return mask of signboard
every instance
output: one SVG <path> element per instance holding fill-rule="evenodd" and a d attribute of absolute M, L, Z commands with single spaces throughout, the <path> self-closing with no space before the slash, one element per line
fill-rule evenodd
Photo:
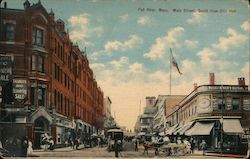
<path fill-rule="evenodd" d="M 14 99 L 19 101 L 19 102 L 25 99 L 27 95 L 27 80 L 23 79 L 13 79 L 13 91 Z"/>
<path fill-rule="evenodd" d="M 11 78 L 10 78 L 12 74 L 13 58 L 13 56 L 7 55 L 0 55 L 0 82 L 9 82 Z"/>
<path fill-rule="evenodd" d="M 206 95 L 208 96 L 200 96 L 197 101 L 197 113 L 208 113 L 212 112 L 212 109 L 210 96 Z"/>
<path fill-rule="evenodd" d="M 244 88 L 246 87 L 238 86 L 233 86 L 227 85 L 229 86 L 225 85 L 226 86 L 220 85 L 222 86 L 207 86 L 207 89 L 210 90 L 223 91 L 221 90 L 230 92 L 241 91 L 246 91 L 248 90 Z"/>

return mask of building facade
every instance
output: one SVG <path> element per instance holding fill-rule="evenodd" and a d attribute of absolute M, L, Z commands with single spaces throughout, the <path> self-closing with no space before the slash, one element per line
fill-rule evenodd
<path fill-rule="evenodd" d="M 86 51 L 81 51 L 79 47 L 73 44 L 69 36 L 64 27 L 64 22 L 60 19 L 56 20 L 52 9 L 49 14 L 40 2 L 36 4 L 31 5 L 28 0 L 24 1 L 24 9 L 12 9 L 5 7 L 1 8 L 0 21 L 1 28 L 0 33 L 0 75 L 1 95 L 0 93 L 1 111 L 0 122 L 1 126 L 0 133 L 2 144 L 9 137 L 14 135 L 5 133 L 3 129 L 10 123 L 14 125 L 12 129 L 23 130 L 15 137 L 20 137 L 26 135 L 32 140 L 35 147 L 39 148 L 41 144 L 41 137 L 45 132 L 52 136 L 56 144 L 63 144 L 70 138 L 83 138 L 104 128 L 98 121 L 103 119 L 103 102 L 104 94 L 94 78 L 93 72 L 89 66 Z M 15 132 L 15 130 L 10 130 L 10 132 Z"/>
<path fill-rule="evenodd" d="M 146 106 L 144 107 L 143 114 L 139 115 L 136 123 L 134 128 L 136 133 L 142 134 L 149 133 L 153 132 L 154 117 L 155 111 L 156 110 L 154 106 L 156 101 L 156 98 L 154 97 L 146 97 Z"/>
<path fill-rule="evenodd" d="M 167 116 L 173 112 L 175 107 L 185 96 L 183 95 L 159 95 L 154 105 L 155 109 L 156 109 L 154 117 L 154 129 L 153 127 L 154 132 L 157 132 L 161 134 L 159 135 L 164 135 L 166 127 L 170 124 L 170 122 L 166 120 L 166 116 Z"/>
<path fill-rule="evenodd" d="M 167 120 L 170 124 L 170 126 L 167 130 L 166 134 L 173 136 L 181 136 L 194 137 L 197 141 L 197 145 L 203 140 L 207 141 L 208 149 L 212 151 L 219 151 L 223 153 L 227 151 L 231 153 L 244 153 L 244 141 L 244 135 L 249 134 L 250 112 L 250 93 L 246 84 L 245 86 L 244 78 L 238 78 L 239 84 L 237 85 L 204 85 L 196 87 L 192 92 L 181 101 L 174 112 L 167 116 Z"/>

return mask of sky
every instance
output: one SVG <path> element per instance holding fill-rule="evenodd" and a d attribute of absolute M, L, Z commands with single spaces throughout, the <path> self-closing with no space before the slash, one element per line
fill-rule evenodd
<path fill-rule="evenodd" d="M 249 34 L 250 30 L 249 13 L 249 8 L 247 0 L 142 0 L 41 0 L 42 4 L 49 13 L 52 7 L 56 19 L 62 19 L 65 23 L 70 35 L 71 40 L 78 44 L 83 51 L 86 46 L 88 58 L 96 79 L 105 96 L 109 96 L 112 102 L 112 113 L 119 125 L 124 126 L 133 130 L 138 115 L 142 113 L 146 96 L 169 95 L 170 76 L 170 48 L 182 74 L 179 74 L 176 68 L 172 68 L 172 87 L 171 95 L 188 95 L 193 89 L 193 84 L 197 83 L 198 85 L 209 84 L 209 73 L 214 71 L 216 84 L 237 84 L 237 77 L 245 77 L 247 85 L 249 82 Z M 23 4 L 24 0 L 8 0 L 8 8 L 19 8 L 23 9 Z M 39 2 L 37 0 L 30 0 L 31 4 Z"/>

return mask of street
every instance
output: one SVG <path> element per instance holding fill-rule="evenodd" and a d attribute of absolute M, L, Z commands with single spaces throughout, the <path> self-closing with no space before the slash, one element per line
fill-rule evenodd
<path fill-rule="evenodd" d="M 31 158 L 37 158 L 35 157 L 44 158 L 52 157 L 59 158 L 66 158 L 71 157 L 69 158 L 90 157 L 109 157 L 114 159 L 115 155 L 114 151 L 108 152 L 105 147 L 103 147 L 85 148 L 81 145 L 79 149 L 80 150 L 74 150 L 70 147 L 63 148 L 59 148 L 52 151 L 35 150 L 32 156 L 35 156 L 33 157 L 28 157 Z M 143 152 L 144 151 L 142 146 L 139 147 L 139 151 L 137 152 L 134 151 L 131 143 L 126 143 L 124 144 L 125 150 L 120 153 L 121 157 L 130 158 L 156 158 L 154 157 L 164 158 L 166 157 L 164 153 L 165 152 L 159 152 L 161 153 L 157 156 L 154 155 L 154 150 L 150 150 L 148 151 L 148 155 L 144 155 Z M 200 159 L 218 159 L 221 157 L 202 156 L 204 155 L 198 154 L 193 154 L 195 155 L 176 156 L 172 156 L 168 157 L 169 159 L 176 158 L 181 158 Z M 226 157 L 226 159 L 232 159 L 227 157 Z"/>

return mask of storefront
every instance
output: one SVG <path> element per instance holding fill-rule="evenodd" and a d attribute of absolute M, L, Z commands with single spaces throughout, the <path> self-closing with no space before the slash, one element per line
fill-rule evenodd
<path fill-rule="evenodd" d="M 69 119 L 66 117 L 60 114 L 55 113 L 54 116 L 55 120 L 54 124 L 56 128 L 56 134 L 55 132 L 56 138 L 56 139 L 55 143 L 59 146 L 64 146 L 68 143 L 70 139 L 74 139 L 75 137 L 74 129 L 75 129 L 74 125 L 75 125 L 73 120 Z"/>

